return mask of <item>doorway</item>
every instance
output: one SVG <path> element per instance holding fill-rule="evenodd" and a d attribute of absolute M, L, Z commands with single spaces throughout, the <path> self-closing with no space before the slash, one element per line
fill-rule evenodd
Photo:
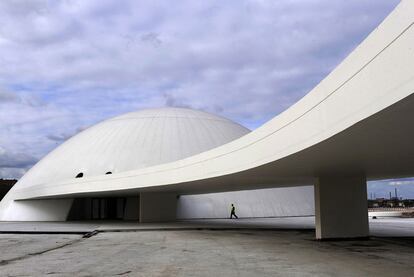
<path fill-rule="evenodd" d="M 126 198 L 122 197 L 108 197 L 104 198 L 80 198 L 74 199 L 73 203 L 68 215 L 67 220 L 120 220 L 124 219 L 125 214 L 126 202 Z"/>

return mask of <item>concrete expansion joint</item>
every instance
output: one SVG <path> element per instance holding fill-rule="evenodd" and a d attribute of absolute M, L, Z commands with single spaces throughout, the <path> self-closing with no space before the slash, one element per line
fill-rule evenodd
<path fill-rule="evenodd" d="M 13 258 L 4 260 L 0 260 L 0 266 L 6 265 L 12 262 L 19 261 L 36 256 L 44 254 L 49 252 L 67 247 L 96 235 L 100 233 L 99 229 L 94 231 L 88 232 L 87 233 L 83 232 L 82 233 L 78 232 L 43 232 L 39 231 L 33 232 L 24 232 L 14 231 L 4 232 L 0 232 L 2 234 L 71 234 L 69 235 L 78 234 L 84 234 L 81 238 L 73 240 L 58 246 L 50 248 L 44 250 L 31 253 L 29 253 L 25 255 Z"/>
<path fill-rule="evenodd" d="M 100 231 L 96 230 L 91 231 L 93 232 L 89 232 L 83 235 L 82 238 L 89 238 L 98 234 Z"/>
<path fill-rule="evenodd" d="M 56 250 L 61 249 L 65 247 L 70 246 L 83 240 L 83 238 L 79 238 L 81 239 L 76 239 L 58 246 L 47 249 L 44 250 L 31 253 L 29 253 L 25 255 L 9 259 L 4 260 L 0 260 L 0 266 L 3 266 L 13 262 L 18 261 L 24 260 L 32 257 L 40 255 Z"/>

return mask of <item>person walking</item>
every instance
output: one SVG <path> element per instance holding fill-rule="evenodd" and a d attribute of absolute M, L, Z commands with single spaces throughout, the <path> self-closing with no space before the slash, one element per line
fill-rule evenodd
<path fill-rule="evenodd" d="M 230 219 L 234 218 L 232 217 L 234 216 L 237 220 L 238 218 L 238 217 L 235 212 L 235 207 L 232 203 L 231 205 L 231 210 Z"/>

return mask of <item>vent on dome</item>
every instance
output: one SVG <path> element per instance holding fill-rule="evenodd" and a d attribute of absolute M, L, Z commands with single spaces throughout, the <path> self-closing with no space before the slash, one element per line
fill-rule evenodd
<path fill-rule="evenodd" d="M 77 174 L 76 177 L 77 178 L 82 178 L 83 177 L 83 173 L 81 172 Z"/>
<path fill-rule="evenodd" d="M 106 175 L 111 174 L 113 173 L 110 171 L 109 171 L 105 173 Z"/>

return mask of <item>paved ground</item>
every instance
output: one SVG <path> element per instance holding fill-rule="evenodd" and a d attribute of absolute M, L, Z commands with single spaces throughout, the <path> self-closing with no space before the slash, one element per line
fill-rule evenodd
<path fill-rule="evenodd" d="M 61 231 L 88 231 L 100 229 L 102 232 L 87 238 L 74 234 L 0 234 L 0 276 L 411 276 L 414 272 L 414 220 L 393 218 L 372 220 L 370 225 L 376 236 L 364 241 L 319 242 L 314 239 L 313 218 L 286 218 L 284 219 L 254 219 L 235 221 L 222 220 L 204 221 L 195 221 L 171 224 L 146 225 L 110 223 L 96 223 L 90 222 L 71 224 L 46 223 L 40 224 L 31 223 L 32 229 L 50 229 L 57 228 Z M 25 226 L 18 223 L 1 223 L 0 230 L 11 229 Z"/>
<path fill-rule="evenodd" d="M 102 231 L 138 230 L 175 230 L 220 229 L 262 229 L 283 230 L 287 229 L 298 230 L 314 230 L 315 221 L 314 217 L 283 217 L 281 218 L 253 218 L 233 220 L 225 219 L 193 220 L 189 220 L 171 223 L 154 223 L 140 224 L 135 222 L 111 221 L 50 222 L 0 222 L 0 233 L 54 233 L 77 234 L 84 234 L 95 230 Z M 370 234 L 373 236 L 399 237 L 404 236 L 414 237 L 414 218 L 378 217 L 378 219 L 370 219 Z"/>

